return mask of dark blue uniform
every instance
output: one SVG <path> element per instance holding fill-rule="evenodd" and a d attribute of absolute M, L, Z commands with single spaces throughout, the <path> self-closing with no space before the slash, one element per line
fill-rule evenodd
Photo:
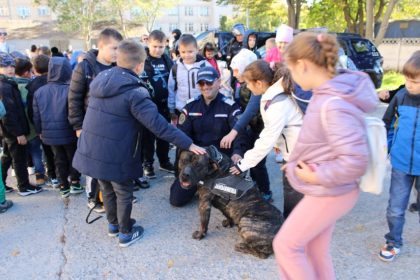
<path fill-rule="evenodd" d="M 186 105 L 182 111 L 179 119 L 178 128 L 191 137 L 194 143 L 202 147 L 213 145 L 218 148 L 224 153 L 230 156 L 234 153 L 240 153 L 240 144 L 235 141 L 233 149 L 220 149 L 220 142 L 223 137 L 228 134 L 235 124 L 237 119 L 241 112 L 238 104 L 219 93 L 215 99 L 207 106 L 204 99 L 201 95 L 195 98 L 188 100 Z M 187 190 L 181 188 L 177 177 L 179 172 L 176 172 L 176 178 L 171 187 L 170 198 L 170 203 L 175 206 L 181 206 L 190 201 L 193 197 L 197 189 L 195 186 Z"/>

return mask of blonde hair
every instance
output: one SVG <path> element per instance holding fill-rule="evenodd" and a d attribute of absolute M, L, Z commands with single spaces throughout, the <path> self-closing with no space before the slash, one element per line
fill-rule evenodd
<path fill-rule="evenodd" d="M 301 59 L 306 59 L 319 66 L 325 68 L 328 72 L 330 77 L 334 77 L 336 74 L 336 66 L 338 59 L 338 52 L 339 46 L 335 36 L 324 33 L 302 32 L 296 36 L 286 49 L 285 54 L 285 58 L 288 63 L 295 63 Z"/>
<path fill-rule="evenodd" d="M 412 55 L 404 65 L 403 68 L 402 72 L 404 76 L 405 76 L 412 79 L 416 78 L 420 76 L 420 50 L 415 52 Z"/>

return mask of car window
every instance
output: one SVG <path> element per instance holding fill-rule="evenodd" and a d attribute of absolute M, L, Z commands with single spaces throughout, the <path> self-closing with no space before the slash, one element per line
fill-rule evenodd
<path fill-rule="evenodd" d="M 351 42 L 351 44 L 355 52 L 359 55 L 370 55 L 376 57 L 380 56 L 380 55 L 373 43 L 368 40 L 358 39 L 352 39 Z"/>

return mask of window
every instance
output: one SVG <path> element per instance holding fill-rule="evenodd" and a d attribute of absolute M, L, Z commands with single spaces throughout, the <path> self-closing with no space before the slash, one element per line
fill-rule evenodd
<path fill-rule="evenodd" d="M 38 9 L 38 15 L 41 16 L 48 16 L 50 15 L 50 11 L 48 7 L 44 6 L 40 6 Z"/>
<path fill-rule="evenodd" d="M 201 7 L 200 10 L 200 16 L 209 16 L 209 7 Z"/>
<path fill-rule="evenodd" d="M 193 7 L 185 7 L 185 16 L 193 16 Z"/>
<path fill-rule="evenodd" d="M 192 23 L 186 23 L 185 26 L 185 31 L 188 32 L 194 32 L 194 24 Z"/>
<path fill-rule="evenodd" d="M 178 14 L 178 7 L 174 7 L 168 10 L 168 15 L 171 16 L 177 16 Z"/>
<path fill-rule="evenodd" d="M 201 23 L 200 27 L 200 31 L 204 32 L 202 31 L 208 31 L 209 27 L 208 23 Z"/>
<path fill-rule="evenodd" d="M 17 12 L 20 17 L 24 19 L 25 18 L 29 17 L 30 13 L 30 9 L 28 7 L 24 6 L 20 6 L 17 8 Z"/>
<path fill-rule="evenodd" d="M 0 7 L 0 16 L 9 16 L 10 14 L 9 15 L 9 11 L 8 7 Z"/>

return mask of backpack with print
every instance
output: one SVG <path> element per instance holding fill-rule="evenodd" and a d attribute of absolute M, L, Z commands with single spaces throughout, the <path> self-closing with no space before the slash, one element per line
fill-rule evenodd
<path fill-rule="evenodd" d="M 369 148 L 369 156 L 367 169 L 365 174 L 360 178 L 359 185 L 360 189 L 364 192 L 368 192 L 374 194 L 381 194 L 383 187 L 383 182 L 386 175 L 387 161 L 388 152 L 387 151 L 387 138 L 385 125 L 383 121 L 377 117 L 365 116 L 364 119 L 367 139 L 367 143 Z M 322 125 L 325 129 L 327 125 L 326 105 L 332 100 L 343 99 L 336 96 L 329 99 L 322 105 L 321 112 L 321 119 Z"/>

